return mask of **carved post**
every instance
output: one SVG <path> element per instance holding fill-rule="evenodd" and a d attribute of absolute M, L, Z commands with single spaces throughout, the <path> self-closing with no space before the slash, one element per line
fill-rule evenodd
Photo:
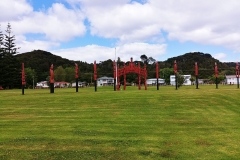
<path fill-rule="evenodd" d="M 141 73 L 140 66 L 140 62 L 138 62 L 138 89 L 141 90 Z"/>
<path fill-rule="evenodd" d="M 159 90 L 159 85 L 158 81 L 159 75 L 159 71 L 158 62 L 156 60 L 156 72 L 157 86 L 157 90 Z"/>
<path fill-rule="evenodd" d="M 50 93 L 54 93 L 54 74 L 53 67 L 54 69 L 53 65 L 53 63 L 50 67 Z"/>
<path fill-rule="evenodd" d="M 117 69 L 118 67 L 117 76 L 117 89 L 119 92 L 120 88 L 120 73 L 122 69 L 119 68 L 119 63 L 118 65 Z"/>
<path fill-rule="evenodd" d="M 95 92 L 97 91 L 97 70 L 96 61 L 94 61 L 94 80 Z"/>
<path fill-rule="evenodd" d="M 177 82 L 178 84 L 177 75 L 177 63 L 175 59 L 174 64 L 174 71 L 175 77 L 175 81 L 176 91 L 178 88 Z"/>
<path fill-rule="evenodd" d="M 215 63 L 215 73 L 216 81 L 215 79 L 216 85 L 216 89 L 218 89 L 218 85 L 217 81 L 218 77 L 218 67 L 216 61 Z"/>
<path fill-rule="evenodd" d="M 24 95 L 24 88 L 26 83 L 25 80 L 25 76 L 24 63 L 22 63 L 22 95 Z"/>
<path fill-rule="evenodd" d="M 124 90 L 126 90 L 126 71 L 125 62 L 124 64 L 124 69 L 123 67 L 124 77 Z"/>
<path fill-rule="evenodd" d="M 239 88 L 239 66 L 237 61 L 236 66 L 236 72 L 237 84 L 237 88 Z"/>
<path fill-rule="evenodd" d="M 79 78 L 78 74 L 79 76 L 78 69 L 78 65 L 79 64 L 75 63 L 75 72 L 76 86 L 76 92 L 78 92 L 78 76 Z"/>
<path fill-rule="evenodd" d="M 116 63 L 114 59 L 113 63 L 114 77 L 114 91 L 116 91 Z"/>
<path fill-rule="evenodd" d="M 144 73 L 143 71 L 144 77 L 144 82 L 145 90 L 147 90 L 147 83 L 146 85 L 147 75 L 146 64 L 144 64 L 144 70 L 143 68 Z"/>
<path fill-rule="evenodd" d="M 195 69 L 196 83 L 196 89 L 198 89 L 198 65 L 196 61 L 195 64 Z"/>

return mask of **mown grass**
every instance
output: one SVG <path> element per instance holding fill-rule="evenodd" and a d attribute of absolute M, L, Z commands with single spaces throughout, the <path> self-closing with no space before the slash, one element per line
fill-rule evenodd
<path fill-rule="evenodd" d="M 223 86 L 221 84 L 217 90 L 213 84 L 209 86 L 199 86 L 201 89 L 195 89 L 195 86 L 184 86 L 176 91 L 173 86 L 162 86 L 157 92 L 156 87 L 151 87 L 147 90 L 138 90 L 137 87 L 127 87 L 127 91 L 118 91 L 114 92 L 112 87 L 104 87 L 98 88 L 98 92 L 94 92 L 94 88 L 81 88 L 77 94 L 74 89 L 55 89 L 55 94 L 50 94 L 48 90 L 25 90 L 25 95 L 21 95 L 21 90 L 12 90 L 0 91 L 0 159 L 115 159 L 198 159 L 240 159 L 240 124 L 240 90 L 233 86 Z"/>

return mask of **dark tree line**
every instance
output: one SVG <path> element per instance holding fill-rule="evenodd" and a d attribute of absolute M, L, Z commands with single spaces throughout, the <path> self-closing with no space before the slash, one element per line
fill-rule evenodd
<path fill-rule="evenodd" d="M 17 50 L 20 49 L 16 47 L 15 42 L 15 37 L 16 36 L 12 35 L 12 29 L 10 24 L 9 22 L 5 31 L 5 33 L 4 35 L 0 29 L 0 86 L 2 86 L 4 88 L 8 88 L 10 89 L 16 87 L 20 87 L 21 83 L 21 65 L 17 60 L 15 55 L 17 54 Z"/>
<path fill-rule="evenodd" d="M 79 67 L 79 80 L 89 83 L 93 82 L 93 63 L 88 63 L 81 61 L 73 61 L 54 55 L 49 52 L 44 51 L 40 50 L 34 50 L 34 51 L 16 55 L 19 62 L 25 62 L 25 66 L 31 74 L 28 74 L 26 78 L 30 84 L 33 80 L 32 75 L 34 75 L 34 82 L 46 80 L 49 75 L 49 68 L 51 64 L 54 64 L 54 68 L 57 74 L 59 75 L 54 78 L 61 80 L 64 80 L 69 82 L 74 81 L 74 67 L 76 62 Z M 176 59 L 178 66 L 178 70 L 181 75 L 185 74 L 189 74 L 193 76 L 193 80 L 195 75 L 194 66 L 197 61 L 199 65 L 199 78 L 204 79 L 211 79 L 214 73 L 214 63 L 217 62 L 219 67 L 219 71 L 220 75 L 231 74 L 235 74 L 235 70 L 234 67 L 230 66 L 226 63 L 222 63 L 218 60 L 213 58 L 210 54 L 207 54 L 199 52 L 192 53 L 187 53 L 183 55 L 176 57 L 170 58 L 165 61 L 160 61 L 158 62 L 154 59 L 145 55 L 140 56 L 141 61 L 135 61 L 134 62 L 136 66 L 140 62 L 141 67 L 144 67 L 145 63 L 147 66 L 148 78 L 155 78 L 156 75 L 155 68 L 156 63 L 158 63 L 160 69 L 159 74 L 161 79 L 162 77 L 168 84 L 170 81 L 170 75 L 173 75 L 173 63 Z M 106 76 L 109 77 L 113 77 L 113 62 L 110 58 L 109 60 L 97 62 L 97 69 L 98 77 Z M 128 83 L 137 83 L 139 77 L 134 73 L 129 73 L 126 78 Z M 118 56 L 117 64 L 119 64 L 119 67 L 123 67 L 124 63 Z M 124 64 L 128 65 L 129 61 Z M 120 79 L 123 81 L 123 78 Z M 56 78 L 61 77 L 63 78 Z"/>

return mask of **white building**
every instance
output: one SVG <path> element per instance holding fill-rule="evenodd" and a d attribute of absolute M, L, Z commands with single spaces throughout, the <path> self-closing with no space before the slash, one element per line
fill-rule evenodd
<path fill-rule="evenodd" d="M 98 78 L 97 81 L 97 86 L 109 86 L 114 85 L 114 78 L 110 77 L 103 76 L 105 77 Z"/>
<path fill-rule="evenodd" d="M 191 85 L 191 80 L 190 82 L 191 75 L 181 75 L 184 76 L 185 81 L 184 81 L 183 85 Z M 175 75 L 171 75 L 170 78 L 170 85 L 175 85 Z"/>
<path fill-rule="evenodd" d="M 157 78 L 150 78 L 152 79 L 147 79 L 146 83 L 148 84 L 146 85 L 157 85 Z M 158 80 L 158 84 L 163 85 L 165 84 L 165 79 L 163 79 L 159 78 Z"/>
<path fill-rule="evenodd" d="M 47 85 L 47 81 L 40 81 L 42 82 L 38 82 L 36 85 L 36 88 L 49 88 L 48 83 Z"/>
<path fill-rule="evenodd" d="M 225 80 L 226 84 L 231 84 L 229 85 L 233 84 L 237 84 L 237 80 L 236 75 L 226 75 L 226 79 Z"/>
<path fill-rule="evenodd" d="M 78 87 L 85 87 L 86 86 L 86 82 L 81 82 L 79 81 L 78 83 Z M 75 82 L 71 84 L 72 87 L 76 87 L 76 82 Z"/>

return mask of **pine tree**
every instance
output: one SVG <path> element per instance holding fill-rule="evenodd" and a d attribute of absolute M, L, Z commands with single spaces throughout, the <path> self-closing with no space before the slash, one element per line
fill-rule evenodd
<path fill-rule="evenodd" d="M 15 40 L 15 35 L 11 35 L 12 31 L 11 31 L 12 29 L 10 23 L 8 23 L 6 32 L 5 36 L 4 40 L 5 38 L 5 43 L 3 44 L 5 47 L 5 52 L 10 55 L 12 56 L 16 54 L 17 53 L 17 49 L 18 49 L 20 48 L 16 48 L 16 46 L 14 42 Z"/>
<path fill-rule="evenodd" d="M 1 29 L 1 24 L 0 27 L 0 86 L 4 85 L 3 84 L 3 60 L 4 54 L 3 56 L 4 53 L 2 48 L 3 44 L 3 35 Z"/>
<path fill-rule="evenodd" d="M 11 28 L 11 26 L 8 22 L 6 33 L 3 37 L 2 58 L 2 67 L 1 65 L 2 71 L 2 86 L 5 88 L 12 88 L 20 85 L 21 79 L 21 66 L 14 55 L 17 53 L 17 49 L 20 49 L 18 48 L 17 48 L 14 42 L 15 41 L 15 37 L 12 33 Z"/>

